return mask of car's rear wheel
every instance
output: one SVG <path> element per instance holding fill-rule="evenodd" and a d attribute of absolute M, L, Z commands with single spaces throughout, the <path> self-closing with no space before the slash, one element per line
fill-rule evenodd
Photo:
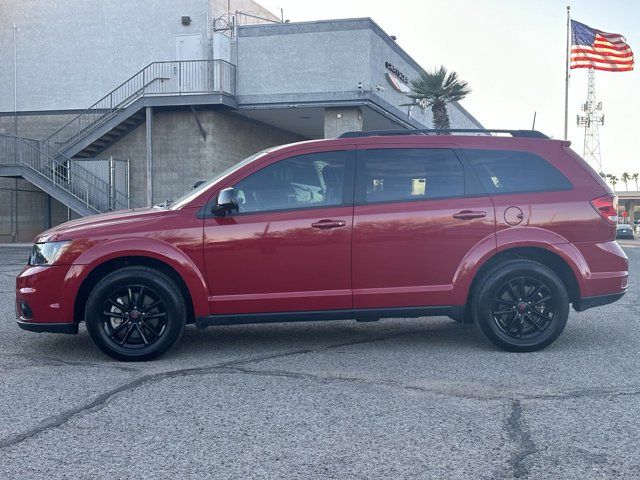
<path fill-rule="evenodd" d="M 489 270 L 481 280 L 473 298 L 473 312 L 476 321 L 485 335 L 495 344 L 504 350 L 521 352 L 540 350 L 555 341 L 565 328 L 569 311 L 569 298 L 565 285 L 555 272 L 546 266 L 533 261 L 516 259 L 496 266 Z"/>
<path fill-rule="evenodd" d="M 150 360 L 164 353 L 176 343 L 182 333 L 186 317 L 186 310 L 181 292 L 172 280 L 161 272 L 151 268 L 134 266 L 120 269 L 109 274 L 99 281 L 89 296 L 86 307 L 85 320 L 88 332 L 93 340 L 104 353 L 119 360 L 130 361 Z"/>

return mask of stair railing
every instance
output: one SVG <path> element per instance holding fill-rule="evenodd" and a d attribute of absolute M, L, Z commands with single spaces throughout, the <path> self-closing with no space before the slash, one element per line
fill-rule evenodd
<path fill-rule="evenodd" d="M 113 185 L 86 169 L 78 162 L 70 159 L 45 141 L 26 139 L 10 135 L 0 134 L 0 164 L 18 165 L 29 169 L 44 179 L 50 185 L 76 198 L 86 207 L 89 213 L 99 213 L 128 208 L 128 195 L 115 189 Z"/>
<path fill-rule="evenodd" d="M 141 96 L 161 96 L 211 94 L 217 93 L 235 96 L 235 66 L 223 60 L 187 60 L 179 61 L 152 62 L 81 113 L 47 138 L 46 141 L 58 150 L 63 151 L 117 114 Z"/>

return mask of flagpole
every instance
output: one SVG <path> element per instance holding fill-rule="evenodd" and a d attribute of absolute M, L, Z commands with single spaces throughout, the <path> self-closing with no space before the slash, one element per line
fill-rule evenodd
<path fill-rule="evenodd" d="M 566 43 L 565 76 L 565 99 L 564 132 L 564 139 L 567 140 L 568 138 L 568 102 L 569 80 L 569 63 L 570 39 L 571 32 L 570 17 L 570 6 L 567 6 L 567 24 Z"/>

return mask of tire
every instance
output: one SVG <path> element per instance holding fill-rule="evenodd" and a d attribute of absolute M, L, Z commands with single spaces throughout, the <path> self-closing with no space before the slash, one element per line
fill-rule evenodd
<path fill-rule="evenodd" d="M 172 280 L 160 271 L 146 267 L 133 266 L 122 268 L 110 273 L 98 282 L 87 299 L 85 321 L 88 332 L 94 342 L 105 354 L 122 361 L 141 361 L 150 360 L 159 356 L 171 348 L 181 336 L 186 321 L 186 309 L 182 293 Z"/>
<path fill-rule="evenodd" d="M 475 321 L 488 339 L 504 350 L 515 352 L 527 352 L 539 350 L 549 345 L 557 339 L 564 329 L 568 318 L 570 301 L 565 285 L 555 272 L 546 266 L 530 260 L 514 259 L 498 265 L 486 272 L 480 280 L 472 300 L 472 309 Z"/>

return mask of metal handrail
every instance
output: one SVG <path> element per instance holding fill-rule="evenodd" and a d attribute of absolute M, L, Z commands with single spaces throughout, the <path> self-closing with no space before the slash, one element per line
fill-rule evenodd
<path fill-rule="evenodd" d="M 188 60 L 152 62 L 82 112 L 49 136 L 46 140 L 60 150 L 64 150 L 115 115 L 141 96 L 160 96 L 194 94 L 210 94 L 217 93 L 235 95 L 235 65 L 220 59 L 215 60 Z"/>
<path fill-rule="evenodd" d="M 0 134 L 0 164 L 8 164 L 26 167 L 48 181 L 52 185 L 66 192 L 76 198 L 92 212 L 98 213 L 128 208 L 128 199 L 126 194 L 118 191 L 108 183 L 85 168 L 77 162 L 73 161 L 46 142 L 18 137 L 12 135 Z M 122 197 L 127 199 L 125 202 L 119 201 Z M 13 157 L 13 162 L 9 161 Z"/>

